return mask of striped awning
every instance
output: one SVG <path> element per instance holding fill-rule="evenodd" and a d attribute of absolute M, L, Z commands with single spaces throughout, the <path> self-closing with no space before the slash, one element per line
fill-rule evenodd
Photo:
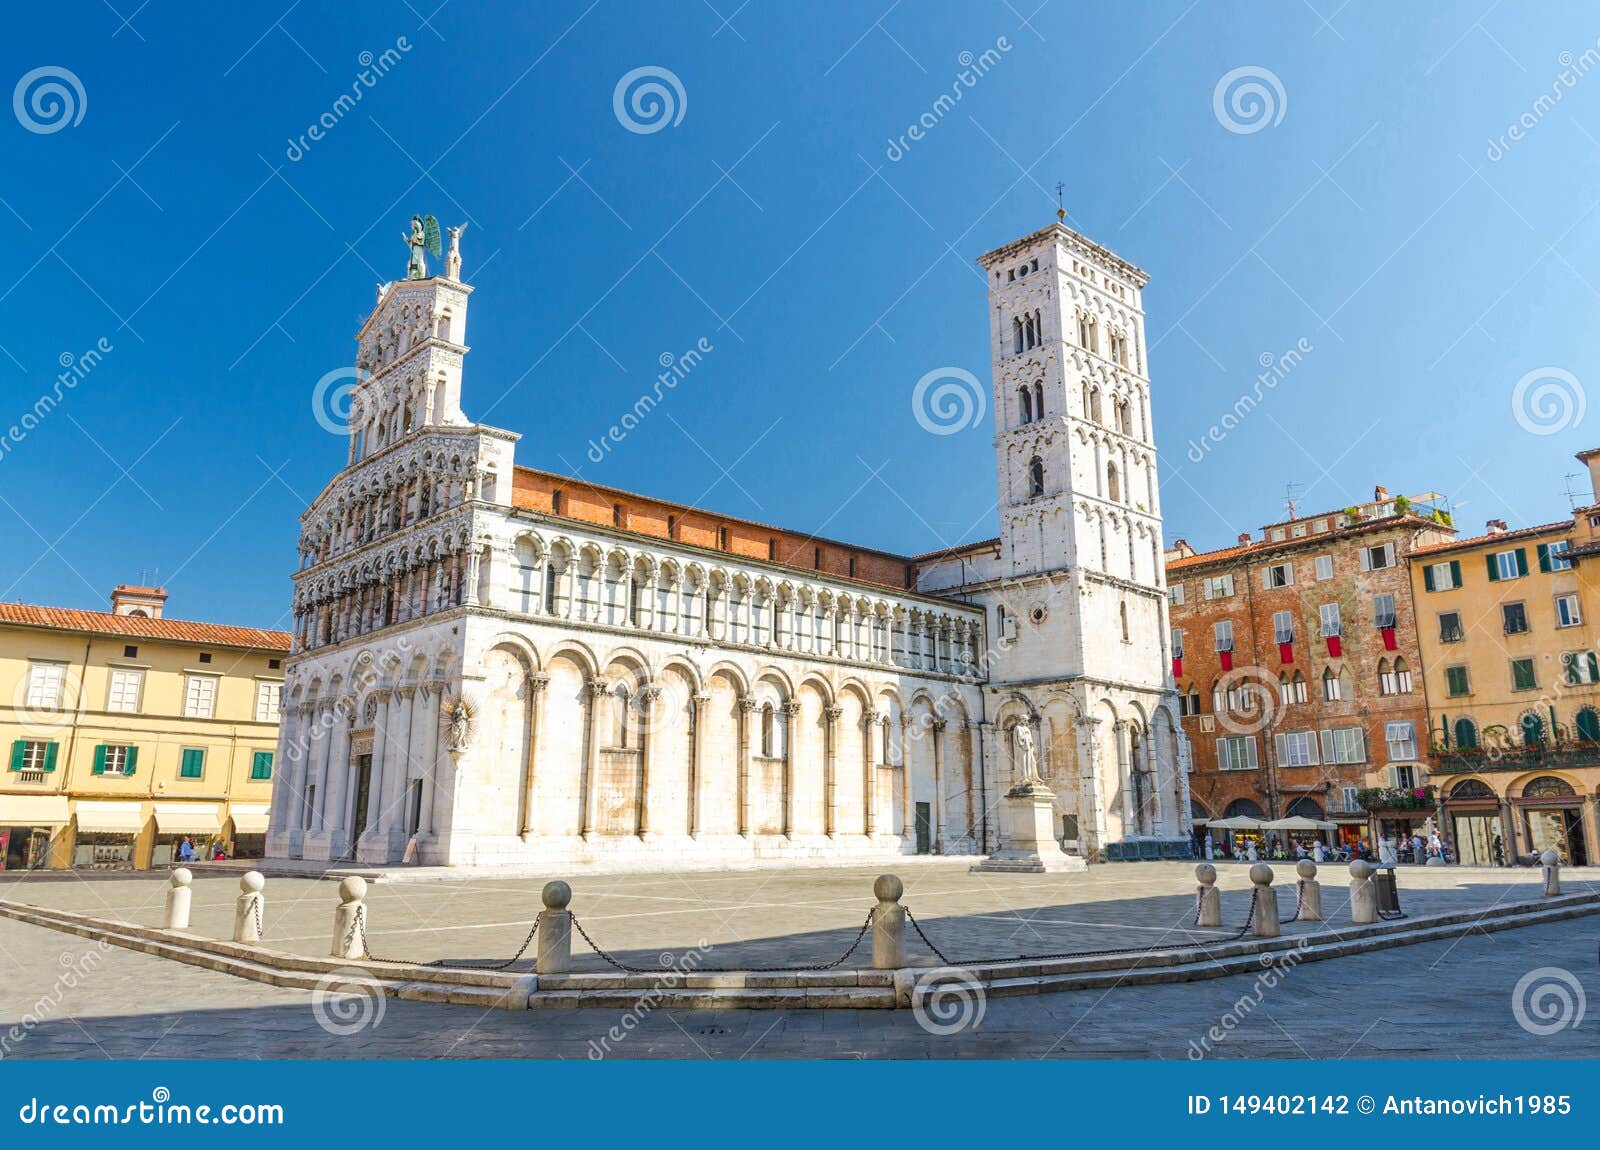
<path fill-rule="evenodd" d="M 156 802 L 154 806 L 158 832 L 164 835 L 216 835 L 221 830 L 221 810 L 219 804 L 194 802 Z"/>
<path fill-rule="evenodd" d="M 230 805 L 230 812 L 234 825 L 236 834 L 264 834 L 268 830 L 270 803 L 236 803 Z"/>
<path fill-rule="evenodd" d="M 71 821 L 68 799 L 63 795 L 8 795 L 0 795 L 0 826 L 16 826 L 33 827 L 65 825 Z"/>

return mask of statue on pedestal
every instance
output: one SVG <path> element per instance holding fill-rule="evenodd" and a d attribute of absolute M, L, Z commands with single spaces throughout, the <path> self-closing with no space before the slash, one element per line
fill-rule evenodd
<path fill-rule="evenodd" d="M 1014 735 L 1016 742 L 1016 763 L 1019 775 L 1018 786 L 1024 786 L 1036 782 L 1042 782 L 1037 763 L 1037 756 L 1031 724 L 1024 720 L 1017 723 L 1014 729 Z"/>
<path fill-rule="evenodd" d="M 436 259 L 442 256 L 441 238 L 437 220 L 432 214 L 425 216 L 413 216 L 411 220 L 410 233 L 403 237 L 409 251 L 407 278 L 416 280 L 428 278 L 427 266 L 424 253 L 432 254 Z"/>

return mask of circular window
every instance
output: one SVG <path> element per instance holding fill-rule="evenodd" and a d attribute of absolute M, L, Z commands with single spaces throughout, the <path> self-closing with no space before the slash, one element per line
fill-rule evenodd
<path fill-rule="evenodd" d="M 1047 609 L 1041 605 L 1037 605 L 1030 611 L 1030 619 L 1035 624 L 1042 624 L 1047 617 L 1048 613 Z"/>

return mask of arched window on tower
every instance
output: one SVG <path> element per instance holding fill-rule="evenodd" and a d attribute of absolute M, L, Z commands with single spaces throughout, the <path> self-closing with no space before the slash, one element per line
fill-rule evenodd
<path fill-rule="evenodd" d="M 1042 420 L 1045 415 L 1045 409 L 1042 382 L 1036 381 L 1034 385 L 1034 404 L 1035 418 Z"/>
<path fill-rule="evenodd" d="M 1045 482 L 1044 475 L 1044 467 L 1042 461 L 1038 456 L 1034 456 L 1029 463 L 1029 489 L 1030 497 L 1038 497 L 1043 495 Z"/>
<path fill-rule="evenodd" d="M 1121 502 L 1122 498 L 1120 479 L 1116 464 L 1108 461 L 1107 468 L 1107 488 L 1108 498 L 1116 502 Z"/>
<path fill-rule="evenodd" d="M 1127 604 L 1124 602 L 1119 604 L 1119 610 L 1122 640 L 1125 642 L 1130 642 L 1130 637 Z"/>
<path fill-rule="evenodd" d="M 1013 349 L 1014 353 L 1021 353 L 1024 349 L 1024 337 L 1022 320 L 1018 317 L 1013 317 Z"/>
<path fill-rule="evenodd" d="M 1020 418 L 1021 423 L 1026 424 L 1033 421 L 1033 414 L 1031 396 L 1028 388 L 1024 385 L 1018 391 Z"/>
<path fill-rule="evenodd" d="M 1101 393 L 1096 386 L 1089 391 L 1089 419 L 1098 424 L 1102 423 Z"/>

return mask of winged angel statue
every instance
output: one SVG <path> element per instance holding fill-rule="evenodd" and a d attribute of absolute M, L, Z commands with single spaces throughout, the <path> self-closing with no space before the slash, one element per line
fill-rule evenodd
<path fill-rule="evenodd" d="M 425 279 L 428 275 L 425 254 L 430 254 L 436 258 L 442 258 L 441 234 L 437 219 L 430 214 L 425 216 L 414 215 L 411 219 L 409 235 L 404 238 L 410 252 L 407 271 L 408 279 Z"/>

